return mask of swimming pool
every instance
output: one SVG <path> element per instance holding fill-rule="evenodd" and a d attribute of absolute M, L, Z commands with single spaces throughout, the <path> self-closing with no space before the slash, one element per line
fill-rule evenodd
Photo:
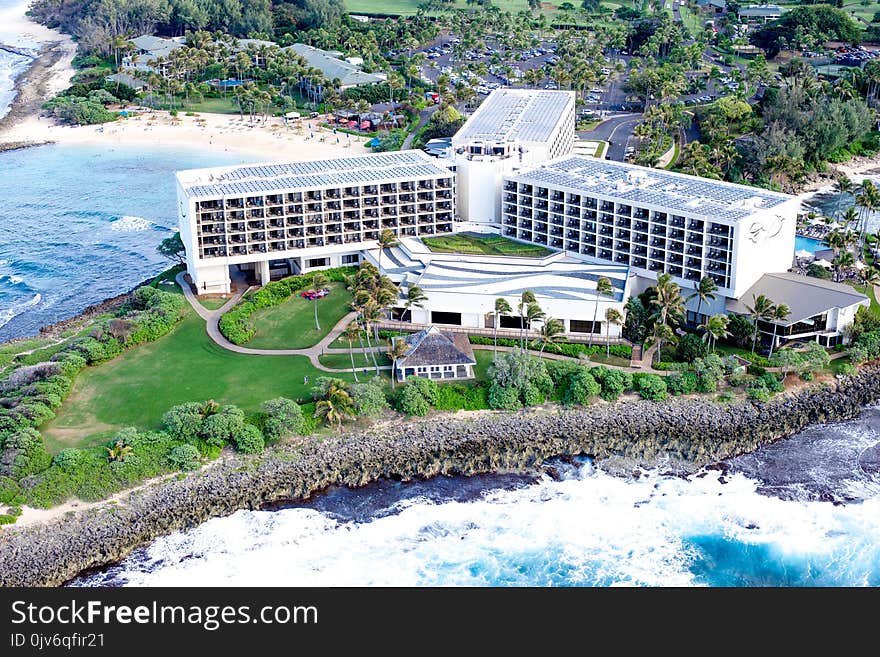
<path fill-rule="evenodd" d="M 800 235 L 796 235 L 795 246 L 795 251 L 805 250 L 814 253 L 819 250 L 829 247 L 821 240 Z"/>

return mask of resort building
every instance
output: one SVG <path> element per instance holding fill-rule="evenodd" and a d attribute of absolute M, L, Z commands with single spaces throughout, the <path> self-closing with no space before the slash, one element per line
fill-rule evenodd
<path fill-rule="evenodd" d="M 455 174 L 421 151 L 405 151 L 305 162 L 224 167 L 180 171 L 176 173 L 180 231 L 187 255 L 187 269 L 199 294 L 230 292 L 230 266 L 253 271 L 261 285 L 269 281 L 272 268 L 290 274 L 360 262 L 360 251 L 374 247 L 382 229 L 389 229 L 401 236 L 418 236 L 452 232 L 455 206 Z"/>
<path fill-rule="evenodd" d="M 344 90 L 349 88 L 381 83 L 385 81 L 386 77 L 385 73 L 367 73 L 361 70 L 359 65 L 353 63 L 340 58 L 338 53 L 322 50 L 306 44 L 297 43 L 283 49 L 291 50 L 304 59 L 309 67 L 319 69 L 324 77 L 329 81 L 338 80 L 340 89 Z"/>
<path fill-rule="evenodd" d="M 701 305 L 701 315 L 724 312 L 725 299 L 740 298 L 765 273 L 785 271 L 792 265 L 798 198 L 755 188 L 617 162 L 572 156 L 545 163 L 535 168 L 505 176 L 503 184 L 503 235 L 561 250 L 576 257 L 630 267 L 640 280 L 640 290 L 654 283 L 659 274 L 667 271 L 686 293 L 704 277 L 711 277 L 719 287 L 717 300 Z"/>
<path fill-rule="evenodd" d="M 439 325 L 491 331 L 495 325 L 494 309 L 496 299 L 505 298 L 513 310 L 499 318 L 498 328 L 518 331 L 523 326 L 518 307 L 523 291 L 531 290 L 546 316 L 561 320 L 566 334 L 609 338 L 614 340 L 620 337 L 620 326 L 606 324 L 605 315 L 607 308 L 614 308 L 622 313 L 629 294 L 631 278 L 628 266 L 611 264 L 593 264 L 572 258 L 561 252 L 546 251 L 535 256 L 503 256 L 434 252 L 420 239 L 403 238 L 397 246 L 384 250 L 381 262 L 382 271 L 401 287 L 401 304 L 392 311 L 393 318 L 419 325 Z M 421 307 L 405 308 L 407 289 L 416 284 L 428 297 Z M 365 252 L 366 260 L 379 265 L 378 248 Z M 597 283 L 604 277 L 611 285 L 607 293 L 599 293 Z M 538 321 L 535 326 L 525 325 L 525 329 L 536 330 L 541 326 Z"/>
<path fill-rule="evenodd" d="M 785 11 L 781 6 L 770 4 L 765 5 L 753 5 L 743 6 L 738 9 L 738 17 L 742 20 L 750 22 L 767 22 L 779 19 Z"/>
<path fill-rule="evenodd" d="M 443 333 L 434 325 L 417 332 L 395 338 L 396 341 L 402 341 L 408 346 L 405 355 L 397 361 L 394 375 L 398 382 L 405 382 L 407 377 L 415 376 L 439 380 L 458 380 L 474 378 L 473 367 L 476 363 L 472 347 L 466 334 L 462 333 Z"/>
<path fill-rule="evenodd" d="M 501 179 L 503 175 L 570 153 L 575 139 L 575 92 L 501 88 L 493 91 L 452 138 L 451 151 L 458 178 L 459 214 L 464 221 L 499 225 L 501 221 Z"/>
<path fill-rule="evenodd" d="M 166 38 L 149 35 L 142 35 L 129 40 L 133 47 L 131 53 L 124 56 L 122 62 L 123 68 L 132 71 L 155 72 L 166 78 L 169 73 L 170 69 L 170 63 L 166 61 L 173 51 L 186 46 L 184 37 Z"/>
<path fill-rule="evenodd" d="M 739 299 L 727 300 L 726 309 L 729 313 L 749 315 L 748 306 L 753 304 L 753 299 L 761 294 L 778 303 L 783 301 L 790 309 L 790 315 L 783 321 L 758 321 L 759 335 L 765 344 L 779 347 L 791 342 L 817 341 L 822 345 L 828 347 L 841 343 L 846 339 L 845 328 L 851 325 L 860 306 L 870 306 L 869 299 L 848 285 L 787 272 L 765 274 Z"/>

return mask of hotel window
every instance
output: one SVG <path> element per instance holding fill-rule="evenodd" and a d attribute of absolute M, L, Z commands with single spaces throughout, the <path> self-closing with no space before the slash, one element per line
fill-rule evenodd
<path fill-rule="evenodd" d="M 346 254 L 348 255 L 343 255 L 341 261 L 343 265 L 352 264 L 358 264 L 360 260 L 359 254 Z"/>
<path fill-rule="evenodd" d="M 313 258 L 307 260 L 307 267 L 310 268 L 329 266 L 329 258 Z"/>

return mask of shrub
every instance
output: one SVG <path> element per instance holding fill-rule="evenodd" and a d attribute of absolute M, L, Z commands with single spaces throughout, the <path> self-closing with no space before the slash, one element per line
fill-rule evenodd
<path fill-rule="evenodd" d="M 240 452 L 245 453 L 257 453 L 262 451 L 265 447 L 265 442 L 264 437 L 258 428 L 250 424 L 245 424 L 237 434 L 235 438 L 236 449 Z"/>
<path fill-rule="evenodd" d="M 839 367 L 839 374 L 843 376 L 851 376 L 855 375 L 856 371 L 855 366 L 849 363 L 845 363 Z"/>
<path fill-rule="evenodd" d="M 770 392 L 781 392 L 784 390 L 784 386 L 778 377 L 774 374 L 769 372 L 758 377 L 759 379 Z"/>
<path fill-rule="evenodd" d="M 183 444 L 175 447 L 170 451 L 167 458 L 169 463 L 173 468 L 184 471 L 197 470 L 200 466 L 200 454 L 198 450 L 195 446 L 188 444 Z"/>
<path fill-rule="evenodd" d="M 48 468 L 52 461 L 52 458 L 45 449 L 40 433 L 31 428 L 22 428 L 16 432 L 8 434 L 4 437 L 3 451 L 0 455 L 0 475 L 7 475 L 19 480 L 26 476 L 37 473 Z"/>
<path fill-rule="evenodd" d="M 438 394 L 434 405 L 437 410 L 479 410 L 488 408 L 488 389 L 482 385 L 471 386 L 458 384 L 446 384 L 438 386 Z"/>
<path fill-rule="evenodd" d="M 232 443 L 244 427 L 245 418 L 244 411 L 233 405 L 225 405 L 217 412 L 204 418 L 201 423 L 198 434 L 210 445 L 220 447 L 228 443 Z"/>
<path fill-rule="evenodd" d="M 696 391 L 698 382 L 696 374 L 692 372 L 675 372 L 666 377 L 665 381 L 669 393 L 676 396 L 686 394 L 690 394 Z"/>
<path fill-rule="evenodd" d="M 595 397 L 601 393 L 602 389 L 601 385 L 595 380 L 588 369 L 584 368 L 580 368 L 572 377 L 564 399 L 565 405 L 584 405 L 589 403 Z"/>
<path fill-rule="evenodd" d="M 521 404 L 532 405 L 543 403 L 546 396 L 553 392 L 553 381 L 547 372 L 546 366 L 543 360 L 520 352 L 506 352 L 499 354 L 494 364 L 490 366 L 488 374 L 493 383 L 501 387 L 517 390 Z M 491 407 L 493 398 L 490 390 L 489 402 Z"/>
<path fill-rule="evenodd" d="M 755 376 L 761 376 L 766 373 L 766 369 L 764 367 L 757 365 L 749 365 L 746 370 L 748 374 Z"/>
<path fill-rule="evenodd" d="M 730 402 L 735 399 L 735 395 L 730 391 L 726 391 L 719 394 L 715 399 L 716 401 L 724 403 L 725 402 Z"/>
<path fill-rule="evenodd" d="M 633 378 L 631 373 L 599 367 L 591 369 L 591 373 L 596 380 L 600 382 L 602 390 L 599 396 L 606 401 L 615 401 L 624 391 L 633 387 Z"/>
<path fill-rule="evenodd" d="M 804 371 L 800 373 L 800 377 L 803 381 L 807 381 L 807 382 L 815 380 L 814 379 L 814 373 L 810 371 Z"/>
<path fill-rule="evenodd" d="M 516 410 L 521 408 L 522 404 L 520 400 L 520 388 L 506 387 L 493 382 L 490 386 L 489 390 L 488 401 L 490 407 L 495 409 L 510 410 Z"/>
<path fill-rule="evenodd" d="M 427 414 L 430 409 L 430 405 L 420 389 L 408 382 L 404 387 L 399 397 L 399 410 L 407 415 L 416 416 L 423 416 Z"/>
<path fill-rule="evenodd" d="M 432 405 L 436 402 L 438 394 L 438 384 L 433 380 L 420 377 L 407 377 L 406 388 L 411 388 L 417 390 L 424 398 L 428 404 Z"/>
<path fill-rule="evenodd" d="M 654 401 L 664 401 L 668 396 L 666 384 L 662 376 L 651 374 L 645 374 L 638 378 L 638 391 L 641 397 Z"/>
<path fill-rule="evenodd" d="M 549 353 L 568 356 L 574 358 L 578 358 L 582 355 L 606 354 L 606 347 L 597 345 L 590 346 L 579 343 L 572 343 L 560 342 L 548 344 L 545 348 L 545 353 Z M 610 345 L 610 355 L 630 360 L 632 356 L 632 347 L 628 345 Z M 494 341 L 492 337 L 470 335 L 468 339 L 472 344 L 493 345 Z M 519 341 L 511 338 L 499 338 L 497 342 L 498 346 L 515 347 L 519 346 Z"/>
<path fill-rule="evenodd" d="M 761 386 L 755 387 L 750 387 L 747 392 L 749 399 L 760 402 L 765 402 L 769 401 L 771 394 L 769 390 L 765 387 Z"/>
<path fill-rule="evenodd" d="M 200 404 L 193 402 L 189 402 L 172 407 L 163 416 L 163 423 L 170 436 L 178 440 L 185 441 L 189 441 L 196 437 L 199 432 L 203 420 Z"/>
<path fill-rule="evenodd" d="M 261 410 L 265 415 L 263 426 L 263 433 L 267 441 L 276 441 L 286 435 L 299 433 L 305 424 L 301 407 L 290 399 L 279 397 L 265 402 L 261 406 Z"/>
<path fill-rule="evenodd" d="M 20 498 L 21 490 L 18 484 L 13 478 L 5 476 L 0 476 L 0 504 L 11 504 L 17 502 Z"/>
<path fill-rule="evenodd" d="M 728 384 L 733 387 L 739 387 L 745 384 L 748 380 L 747 375 L 743 374 L 733 374 L 728 377 Z"/>
<path fill-rule="evenodd" d="M 676 348 L 676 356 L 677 360 L 690 363 L 699 358 L 705 357 L 709 353 L 708 344 L 698 336 L 692 333 L 688 333 L 681 338 Z"/>
<path fill-rule="evenodd" d="M 82 450 L 72 448 L 68 448 L 60 451 L 53 459 L 52 464 L 67 472 L 74 472 L 80 465 L 85 454 Z"/>

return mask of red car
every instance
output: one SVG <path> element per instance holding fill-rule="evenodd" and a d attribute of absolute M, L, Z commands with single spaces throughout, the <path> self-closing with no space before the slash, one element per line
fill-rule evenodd
<path fill-rule="evenodd" d="M 325 289 L 315 290 L 309 290 L 301 292 L 301 297 L 313 301 L 316 299 L 323 298 L 329 294 L 329 289 Z"/>

